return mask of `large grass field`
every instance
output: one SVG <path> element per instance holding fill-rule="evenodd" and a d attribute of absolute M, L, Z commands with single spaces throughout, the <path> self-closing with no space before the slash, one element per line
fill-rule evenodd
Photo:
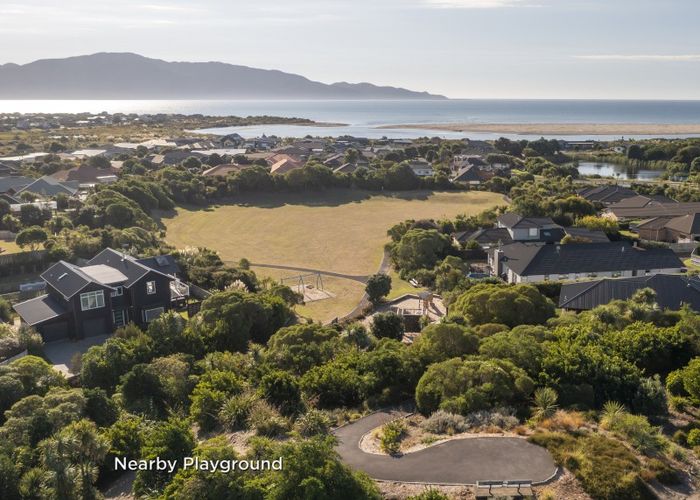
<path fill-rule="evenodd" d="M 167 231 L 166 240 L 178 248 L 205 246 L 216 250 L 225 261 L 235 262 L 245 257 L 253 263 L 292 266 L 359 276 L 370 275 L 377 271 L 383 255 L 383 247 L 388 240 L 386 232 L 392 225 L 407 219 L 454 217 L 459 214 L 476 214 L 486 209 L 506 204 L 501 195 L 487 192 L 419 192 L 374 194 L 358 191 L 343 190 L 311 194 L 258 194 L 235 204 L 206 208 L 178 208 L 177 213 L 161 219 Z M 339 297 L 307 305 L 299 312 L 323 321 L 347 313 L 359 301 L 363 288 L 360 283 L 335 278 L 327 281 L 327 288 Z M 281 271 L 255 267 L 256 274 L 277 278 L 294 275 L 294 271 Z"/>

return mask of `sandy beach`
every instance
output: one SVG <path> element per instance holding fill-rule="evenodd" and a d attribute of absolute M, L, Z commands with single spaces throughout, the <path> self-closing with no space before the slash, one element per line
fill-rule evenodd
<path fill-rule="evenodd" d="M 439 131 L 464 132 L 482 132 L 533 135 L 583 135 L 587 134 L 596 135 L 665 135 L 700 134 L 700 123 L 694 124 L 629 124 L 625 123 L 611 124 L 579 123 L 549 123 L 503 124 L 449 123 L 447 124 L 408 124 L 386 125 L 377 128 L 388 129 L 427 129 Z"/>

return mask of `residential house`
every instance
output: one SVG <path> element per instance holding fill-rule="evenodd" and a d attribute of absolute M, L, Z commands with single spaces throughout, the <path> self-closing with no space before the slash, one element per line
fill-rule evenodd
<path fill-rule="evenodd" d="M 238 172 L 243 169 L 249 167 L 249 165 L 244 165 L 229 163 L 220 164 L 203 171 L 201 175 L 205 177 L 226 177 L 231 173 Z"/>
<path fill-rule="evenodd" d="M 589 310 L 601 305 L 605 305 L 614 300 L 628 300 L 639 290 L 647 288 L 652 289 L 656 294 L 656 304 L 662 309 L 679 310 L 686 305 L 695 311 L 700 313 L 700 279 L 696 276 L 657 274 L 627 278 L 605 279 L 563 284 L 561 290 L 559 300 L 559 307 L 567 310 L 582 311 Z"/>
<path fill-rule="evenodd" d="M 323 163 L 326 166 L 332 169 L 337 168 L 346 163 L 344 160 L 344 154 L 335 154 L 326 159 Z"/>
<path fill-rule="evenodd" d="M 662 195 L 637 195 L 635 196 L 626 198 L 610 206 L 613 209 L 622 209 L 627 208 L 636 209 L 656 206 L 664 204 L 678 203 L 674 200 Z"/>
<path fill-rule="evenodd" d="M 459 169 L 451 178 L 452 182 L 473 185 L 479 185 L 493 178 L 495 174 L 493 170 L 474 165 L 469 165 Z"/>
<path fill-rule="evenodd" d="M 15 305 L 15 309 L 24 323 L 34 327 L 46 342 L 68 338 L 82 338 L 109 333 L 131 322 L 143 327 L 188 295 L 189 289 L 176 278 L 177 268 L 171 256 L 161 256 L 140 260 L 109 248 L 104 250 L 82 267 L 63 261 L 56 263 L 40 276 L 46 283 L 46 294 Z"/>
<path fill-rule="evenodd" d="M 303 167 L 303 162 L 295 159 L 289 156 L 285 155 L 285 157 L 278 160 L 271 166 L 270 173 L 275 174 L 281 175 L 296 169 Z"/>
<path fill-rule="evenodd" d="M 700 241 L 700 213 L 693 213 L 674 217 L 666 217 L 668 216 L 657 217 L 644 221 L 636 226 L 635 229 L 641 239 L 655 241 L 674 243 L 688 243 Z"/>
<path fill-rule="evenodd" d="M 71 181 L 61 182 L 50 176 L 43 176 L 19 190 L 17 194 L 21 194 L 23 192 L 28 192 L 47 197 L 53 197 L 59 194 L 64 194 L 68 196 L 74 196 L 78 191 L 79 183 L 75 181 Z"/>
<path fill-rule="evenodd" d="M 489 253 L 488 262 L 492 275 L 501 277 L 510 283 L 531 283 L 560 280 L 564 281 L 602 277 L 625 277 L 644 276 L 665 273 L 669 274 L 680 273 L 685 270 L 683 264 L 671 249 L 663 248 L 642 249 L 624 242 L 590 243 L 579 243 L 548 245 L 517 242 L 492 249 Z"/>
<path fill-rule="evenodd" d="M 50 177 L 62 183 L 71 182 L 76 182 L 80 185 L 91 185 L 114 182 L 120 169 L 114 167 L 111 162 L 109 168 L 97 168 L 88 164 L 82 164 L 67 170 L 62 170 L 54 173 Z"/>
<path fill-rule="evenodd" d="M 18 173 L 16 169 L 12 166 L 4 163 L 0 163 L 0 177 L 15 175 Z"/>
<path fill-rule="evenodd" d="M 9 176 L 5 177 L 0 177 L 0 195 L 6 195 L 16 199 L 15 195 L 25 187 L 32 183 L 35 179 L 29 177 L 21 176 Z"/>
<path fill-rule="evenodd" d="M 700 202 L 674 202 L 670 203 L 651 204 L 643 207 L 630 207 L 613 205 L 605 209 L 602 215 L 618 221 L 651 219 L 657 217 L 678 217 L 689 214 L 700 213 Z"/>
<path fill-rule="evenodd" d="M 593 203 L 600 203 L 604 205 L 611 205 L 619 202 L 625 199 L 638 196 L 638 193 L 631 189 L 626 187 L 615 185 L 604 185 L 600 186 L 588 187 L 578 191 L 578 195 Z"/>
<path fill-rule="evenodd" d="M 430 162 L 420 158 L 418 159 L 410 160 L 405 163 L 413 170 L 413 171 L 416 176 L 420 177 L 424 177 L 433 176 L 434 172 L 433 168 Z"/>
<path fill-rule="evenodd" d="M 548 217 L 524 217 L 511 211 L 498 217 L 497 222 L 497 227 L 507 229 L 513 241 L 559 241 L 564 235 L 561 227 Z"/>
<path fill-rule="evenodd" d="M 568 236 L 572 237 L 576 242 L 597 243 L 610 241 L 605 233 L 601 231 L 592 231 L 585 228 L 571 227 L 564 228 L 555 224 L 554 227 L 550 227 L 540 230 L 539 235 L 537 239 L 531 239 L 528 229 L 527 234 L 517 228 L 510 230 L 505 227 L 496 227 L 480 229 L 476 231 L 457 232 L 452 235 L 453 241 L 459 245 L 463 245 L 472 240 L 476 242 L 485 250 L 501 245 L 506 245 L 518 241 L 546 243 L 558 243 Z M 516 238 L 526 238 L 524 239 L 513 239 Z"/>

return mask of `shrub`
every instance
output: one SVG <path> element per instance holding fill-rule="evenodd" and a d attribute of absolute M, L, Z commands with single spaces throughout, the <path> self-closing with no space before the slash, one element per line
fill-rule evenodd
<path fill-rule="evenodd" d="M 449 435 L 464 432 L 470 427 L 467 423 L 466 418 L 460 415 L 447 412 L 442 410 L 438 410 L 422 423 L 421 427 L 425 430 L 434 434 L 445 434 Z"/>
<path fill-rule="evenodd" d="M 539 423 L 539 426 L 550 431 L 562 431 L 572 432 L 576 431 L 585 425 L 585 419 L 582 412 L 557 410 L 552 417 L 545 419 Z"/>
<path fill-rule="evenodd" d="M 682 370 L 677 370 L 668 374 L 666 381 L 666 388 L 669 394 L 673 396 L 686 396 L 688 395 L 684 387 Z"/>
<path fill-rule="evenodd" d="M 636 448 L 644 454 L 649 454 L 661 451 L 667 447 L 668 443 L 666 439 L 660 432 L 660 429 L 651 425 L 646 417 L 638 415 L 633 415 L 619 409 L 619 407 L 615 407 L 613 411 L 605 414 L 601 422 L 602 426 L 626 439 Z"/>
<path fill-rule="evenodd" d="M 558 463 L 570 469 L 581 483 L 586 492 L 596 500 L 615 500 L 619 499 L 634 500 L 643 500 L 656 498 L 640 477 L 641 469 L 639 461 L 629 449 L 621 443 L 601 435 L 590 435 L 579 438 L 561 432 L 539 432 L 528 438 L 531 442 L 547 448 Z"/>
<path fill-rule="evenodd" d="M 499 409 L 491 411 L 480 411 L 469 413 L 466 417 L 467 426 L 473 428 L 497 427 L 506 430 L 510 430 L 519 424 L 519 420 L 507 409 Z"/>
<path fill-rule="evenodd" d="M 688 434 L 684 431 L 680 429 L 673 433 L 672 440 L 673 442 L 682 446 L 687 446 L 688 444 Z"/>
<path fill-rule="evenodd" d="M 298 418 L 295 423 L 295 429 L 302 437 L 309 437 L 315 435 L 328 433 L 331 423 L 330 419 L 325 412 L 315 409 L 311 409 Z"/>
<path fill-rule="evenodd" d="M 554 389 L 547 387 L 543 387 L 536 390 L 533 397 L 532 416 L 535 421 L 539 421 L 551 417 L 556 412 L 558 405 L 557 406 L 558 395 Z"/>
<path fill-rule="evenodd" d="M 657 479 L 661 484 L 669 485 L 678 484 L 681 480 L 678 472 L 659 459 L 654 458 L 647 461 L 647 474 L 643 474 L 644 478 L 650 480 Z"/>
<path fill-rule="evenodd" d="M 693 447 L 700 446 L 700 429 L 693 429 L 688 433 L 687 438 L 687 442 L 688 446 Z"/>
<path fill-rule="evenodd" d="M 431 488 L 417 495 L 409 497 L 407 500 L 449 500 L 449 497 L 436 489 Z"/>
<path fill-rule="evenodd" d="M 283 417 L 277 409 L 263 400 L 257 400 L 250 410 L 248 418 L 248 426 L 256 431 L 258 435 L 273 437 L 280 435 L 289 430 L 289 421 Z"/>
<path fill-rule="evenodd" d="M 406 429 L 402 420 L 396 420 L 387 423 L 381 428 L 380 444 L 383 451 L 390 454 L 397 454 L 400 449 L 400 443 Z"/>
<path fill-rule="evenodd" d="M 244 393 L 232 396 L 222 406 L 218 414 L 219 423 L 228 431 L 234 431 L 247 428 L 248 420 L 251 410 L 258 399 L 257 395 L 251 392 L 244 392 Z"/>

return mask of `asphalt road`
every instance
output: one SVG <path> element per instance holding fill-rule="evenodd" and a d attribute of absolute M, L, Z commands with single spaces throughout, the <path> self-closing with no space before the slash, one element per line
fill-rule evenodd
<path fill-rule="evenodd" d="M 339 442 L 337 449 L 343 461 L 352 468 L 363 471 L 374 479 L 392 481 L 437 484 L 473 484 L 481 480 L 529 480 L 535 483 L 543 482 L 551 478 L 558 469 L 551 456 L 545 449 L 530 443 L 521 438 L 507 437 L 486 437 L 459 439 L 432 446 L 400 457 L 392 457 L 366 453 L 359 448 L 360 439 L 369 431 L 387 422 L 408 413 L 401 411 L 375 413 L 334 431 Z"/>

